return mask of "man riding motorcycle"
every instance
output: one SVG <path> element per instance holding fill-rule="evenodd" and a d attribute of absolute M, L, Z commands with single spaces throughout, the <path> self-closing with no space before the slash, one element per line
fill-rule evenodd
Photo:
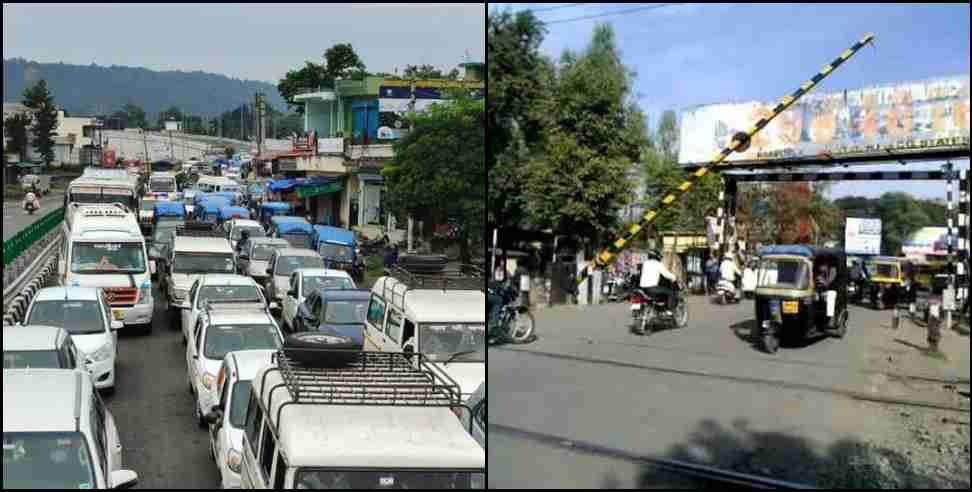
<path fill-rule="evenodd" d="M 35 193 L 32 191 L 25 194 L 24 205 L 24 209 L 30 212 L 37 211 L 40 207 L 39 201 Z"/>
<path fill-rule="evenodd" d="M 676 293 L 681 289 L 681 285 L 676 275 L 666 268 L 661 261 L 661 255 L 657 252 L 652 250 L 648 252 L 648 258 L 642 266 L 639 287 L 648 295 L 661 295 L 666 297 L 669 310 L 674 310 L 677 302 L 677 297 Z"/>

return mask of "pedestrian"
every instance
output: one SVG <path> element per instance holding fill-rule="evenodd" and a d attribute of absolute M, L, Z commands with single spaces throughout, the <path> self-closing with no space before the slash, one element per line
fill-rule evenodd
<path fill-rule="evenodd" d="M 384 268 L 390 268 L 398 263 L 398 255 L 399 253 L 397 244 L 392 244 L 391 247 L 387 251 L 384 260 Z"/>

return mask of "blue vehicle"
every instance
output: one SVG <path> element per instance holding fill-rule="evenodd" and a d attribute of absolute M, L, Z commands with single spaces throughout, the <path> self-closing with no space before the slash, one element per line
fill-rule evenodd
<path fill-rule="evenodd" d="M 294 320 L 294 330 L 298 332 L 305 331 L 317 331 L 328 335 L 349 338 L 353 344 L 359 347 L 363 347 L 365 318 L 370 297 L 370 290 L 350 289 L 340 290 L 319 288 L 308 295 L 298 308 Z"/>
<path fill-rule="evenodd" d="M 157 201 L 153 207 L 153 224 L 157 223 L 161 220 L 183 220 L 185 216 L 185 207 L 183 203 L 171 201 Z"/>
<path fill-rule="evenodd" d="M 292 210 L 292 206 L 288 203 L 284 202 L 267 202 L 261 204 L 258 212 L 259 216 L 258 220 L 268 228 L 270 224 L 270 218 L 276 216 L 286 216 L 290 214 Z"/>
<path fill-rule="evenodd" d="M 235 218 L 250 219 L 250 213 L 246 208 L 237 206 L 225 206 L 220 208 L 219 209 L 219 222 L 221 222 Z"/>
<path fill-rule="evenodd" d="M 318 252 L 324 259 L 328 268 L 350 269 L 355 262 L 357 245 L 354 232 L 349 230 L 331 226 L 321 225 L 314 225 L 315 233 L 312 240 L 311 248 Z M 336 263 L 332 267 L 331 263 Z"/>
<path fill-rule="evenodd" d="M 219 210 L 226 205 L 220 201 L 212 200 L 208 200 L 201 203 L 195 207 L 195 215 L 198 221 L 214 224 L 218 223 L 219 219 Z"/>
<path fill-rule="evenodd" d="M 286 240 L 295 248 L 311 248 L 312 239 L 314 234 L 314 228 L 307 220 L 301 217 L 287 216 L 275 216 L 271 218 L 271 224 L 268 236 L 282 238 Z"/>
<path fill-rule="evenodd" d="M 219 192 L 215 192 L 212 194 L 220 197 L 224 197 L 230 200 L 232 205 L 241 205 L 242 199 L 242 195 L 240 192 L 224 191 Z"/>

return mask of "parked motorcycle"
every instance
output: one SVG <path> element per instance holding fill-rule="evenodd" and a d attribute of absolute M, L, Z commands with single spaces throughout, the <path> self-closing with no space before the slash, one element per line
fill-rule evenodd
<path fill-rule="evenodd" d="M 487 340 L 505 341 L 511 343 L 524 343 L 532 337 L 535 329 L 535 321 L 528 308 L 517 303 L 518 293 L 512 286 L 505 284 L 492 284 L 488 290 L 490 296 L 498 296 L 501 300 L 501 307 L 496 321 L 489 330 L 487 336 Z"/>
<path fill-rule="evenodd" d="M 686 303 L 680 292 L 675 292 L 676 304 L 674 310 L 669 309 L 667 295 L 659 295 L 651 294 L 641 289 L 635 289 L 630 298 L 633 325 L 635 334 L 645 335 L 654 322 L 659 321 L 666 322 L 676 328 L 683 328 L 687 326 L 688 320 L 688 315 Z"/>
<path fill-rule="evenodd" d="M 738 303 L 741 299 L 741 295 L 732 281 L 725 279 L 721 279 L 716 285 L 716 298 L 720 303 L 724 305 L 732 303 Z"/>

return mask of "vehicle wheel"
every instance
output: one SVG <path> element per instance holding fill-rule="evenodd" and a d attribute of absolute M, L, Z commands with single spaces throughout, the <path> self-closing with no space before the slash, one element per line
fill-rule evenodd
<path fill-rule="evenodd" d="M 647 334 L 653 320 L 654 316 L 654 309 L 647 309 L 641 318 L 640 330 L 639 334 L 643 335 Z"/>
<path fill-rule="evenodd" d="M 771 327 L 769 330 L 762 330 L 761 335 L 761 339 L 763 348 L 767 353 L 774 354 L 778 351 L 780 341 L 778 336 Z"/>
<path fill-rule="evenodd" d="M 507 337 L 511 343 L 517 344 L 526 342 L 533 334 L 535 327 L 535 321 L 531 313 L 526 312 L 516 313 L 510 323 L 510 328 Z"/>
<path fill-rule="evenodd" d="M 150 335 L 153 328 L 151 320 L 150 322 L 143 325 L 141 331 L 143 335 Z"/>
<path fill-rule="evenodd" d="M 838 322 L 836 330 L 834 332 L 834 337 L 840 339 L 844 338 L 846 336 L 849 313 L 844 311 L 839 322 Z"/>

